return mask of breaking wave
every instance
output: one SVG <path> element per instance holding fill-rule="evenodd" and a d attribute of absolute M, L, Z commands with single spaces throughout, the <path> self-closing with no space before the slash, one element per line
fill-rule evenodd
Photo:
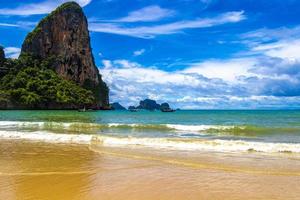
<path fill-rule="evenodd" d="M 137 147 L 143 147 L 159 149 L 163 149 L 191 151 L 206 151 L 229 152 L 247 152 L 251 151 L 269 153 L 300 153 L 300 143 L 274 143 L 258 142 L 239 140 L 204 139 L 167 138 L 155 138 L 117 137 L 113 137 L 97 135 L 77 134 L 58 134 L 41 131 L 31 132 L 9 131 L 0 131 L 0 139 L 13 140 L 28 140 L 45 142 L 56 143 L 61 143 L 97 145 L 108 147 L 128 147 L 132 148 Z"/>
<path fill-rule="evenodd" d="M 179 135 L 185 133 L 191 133 L 201 135 L 222 135 L 245 136 L 252 136 L 272 134 L 281 133 L 300 133 L 300 127 L 295 126 L 291 127 L 264 127 L 248 125 L 195 125 L 161 124 L 133 124 L 111 123 L 106 124 L 88 123 L 70 123 L 48 122 L 31 122 L 9 121 L 0 121 L 0 130 L 15 129 L 22 130 L 41 131 L 58 132 L 83 133 L 87 133 L 94 134 L 102 130 L 130 130 L 138 132 L 147 131 L 170 132 L 174 133 Z"/>

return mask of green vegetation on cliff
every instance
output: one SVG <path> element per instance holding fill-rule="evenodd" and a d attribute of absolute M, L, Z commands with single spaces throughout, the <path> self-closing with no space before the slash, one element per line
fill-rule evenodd
<path fill-rule="evenodd" d="M 0 79 L 0 108 L 21 108 L 42 109 L 46 108 L 65 109 L 72 109 L 91 105 L 95 100 L 92 91 L 84 89 L 71 81 L 64 79 L 54 72 L 48 65 L 49 61 L 45 60 L 42 61 L 34 58 L 28 55 L 23 55 L 18 59 L 7 59 L 3 65 L 3 67 L 10 69 L 8 73 Z"/>

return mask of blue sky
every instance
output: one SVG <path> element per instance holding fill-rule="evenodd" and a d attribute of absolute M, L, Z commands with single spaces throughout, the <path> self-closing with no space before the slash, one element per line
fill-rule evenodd
<path fill-rule="evenodd" d="M 198 108 L 213 109 L 300 108 L 300 1 L 291 0 L 174 0 L 78 0 L 77 2 L 83 7 L 88 19 L 94 56 L 103 78 L 111 88 L 111 101 L 117 101 L 126 106 L 137 104 L 140 99 L 151 98 L 160 102 L 167 101 L 174 107 L 193 109 Z M 4 46 L 7 57 L 18 57 L 22 43 L 25 37 L 43 17 L 65 0 L 38 0 L 14 1 L 0 0 L 0 43 Z"/>

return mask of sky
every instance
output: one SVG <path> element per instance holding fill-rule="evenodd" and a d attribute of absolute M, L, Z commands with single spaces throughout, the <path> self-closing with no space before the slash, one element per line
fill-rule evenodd
<path fill-rule="evenodd" d="M 88 20 L 92 47 L 96 63 L 103 78 L 110 87 L 110 102 L 120 102 L 123 106 L 137 105 L 140 100 L 150 98 L 160 102 L 169 102 L 173 108 L 196 109 L 300 109 L 300 1 L 294 0 L 156 0 L 76 0 L 83 8 Z M 7 57 L 17 58 L 23 41 L 26 36 L 40 20 L 66 0 L 0 0 L 0 44 L 4 46 Z"/>

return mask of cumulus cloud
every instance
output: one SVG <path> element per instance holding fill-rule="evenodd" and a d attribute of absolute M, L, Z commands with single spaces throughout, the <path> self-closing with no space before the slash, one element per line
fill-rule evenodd
<path fill-rule="evenodd" d="M 4 47 L 5 54 L 7 58 L 18 58 L 20 54 L 21 50 L 20 48 L 14 47 L 6 47 L 5 49 Z"/>
<path fill-rule="evenodd" d="M 264 56 L 265 57 L 246 58 L 204 61 L 192 64 L 184 69 L 170 72 L 159 69 L 154 66 L 142 66 L 141 64 L 127 60 L 104 60 L 101 72 L 103 77 L 110 87 L 112 101 L 118 101 L 127 106 L 137 104 L 139 100 L 146 98 L 152 98 L 160 102 L 167 101 L 176 107 L 180 107 L 189 109 L 200 108 L 218 108 L 222 109 L 235 108 L 271 108 L 300 107 L 300 75 L 300 63 L 297 61 L 292 61 L 284 59 Z"/>
<path fill-rule="evenodd" d="M 188 68 L 183 71 L 186 73 L 193 73 L 200 74 L 206 77 L 211 78 L 219 78 L 223 80 L 228 81 L 234 82 L 237 81 L 237 77 L 242 76 L 251 75 L 251 71 L 250 73 L 249 70 L 255 64 L 256 60 L 252 58 L 234 58 L 236 59 L 222 60 L 209 60 L 202 62 L 198 63 L 194 63 Z"/>
<path fill-rule="evenodd" d="M 253 89 L 257 94 L 269 96 L 273 96 L 284 99 L 288 97 L 295 97 L 300 96 L 300 54 L 299 56 L 300 48 L 300 26 L 293 27 L 281 27 L 273 29 L 266 29 L 266 28 L 255 30 L 241 35 L 242 42 L 248 46 L 250 51 L 246 52 L 253 57 L 255 61 L 253 65 L 248 68 L 249 75 L 239 77 L 239 81 L 242 82 L 246 86 Z"/>
<path fill-rule="evenodd" d="M 157 25 L 145 26 L 127 27 L 126 25 L 117 23 L 106 23 L 90 22 L 89 27 L 90 31 L 97 32 L 116 34 L 121 35 L 125 35 L 133 37 L 144 38 L 152 38 L 159 35 L 167 35 L 171 34 L 180 33 L 187 29 L 206 28 L 220 25 L 230 23 L 236 23 L 241 21 L 246 18 L 243 11 L 236 12 L 229 12 L 210 18 L 200 18 L 192 20 L 179 21 Z"/>
<path fill-rule="evenodd" d="M 193 92 L 194 93 L 204 93 L 208 94 L 214 92 L 214 88 L 226 85 L 219 80 L 210 80 L 197 74 L 187 74 L 180 72 L 168 72 L 152 67 L 144 67 L 139 64 L 125 60 L 106 61 L 103 62 L 104 67 L 101 72 L 105 80 L 109 85 L 112 92 L 111 95 L 112 100 L 117 100 L 128 105 L 128 97 L 132 98 L 130 102 L 136 102 L 141 99 L 150 97 L 156 100 L 165 100 L 176 101 L 176 99 Z M 179 97 L 174 96 L 175 90 Z M 190 88 L 194 88 L 192 92 Z"/>
<path fill-rule="evenodd" d="M 265 76 L 269 76 L 273 78 L 280 79 L 290 79 L 299 75 L 300 75 L 300 61 L 292 59 L 284 59 L 277 57 L 261 57 L 256 59 L 260 61 L 258 62 L 248 70 L 254 74 L 259 74 Z"/>
<path fill-rule="evenodd" d="M 175 103 L 178 107 L 182 107 L 186 109 L 197 109 L 201 108 L 206 109 L 264 109 L 274 109 L 295 108 L 299 108 L 299 103 L 300 97 L 288 97 L 266 96 L 262 96 L 264 95 L 258 96 L 254 95 L 250 96 L 229 96 L 223 95 L 225 96 L 213 97 L 198 97 L 194 98 L 194 97 L 187 96 L 182 99 L 177 99 L 179 100 Z"/>
<path fill-rule="evenodd" d="M 0 8 L 0 15 L 14 15 L 25 16 L 32 15 L 45 14 L 50 12 L 56 8 L 58 6 L 63 3 L 68 2 L 68 0 L 48 0 L 38 3 L 23 3 L 18 6 L 19 7 L 11 8 Z M 92 0 L 75 0 L 79 5 L 84 6 L 88 5 L 91 1 Z"/>

